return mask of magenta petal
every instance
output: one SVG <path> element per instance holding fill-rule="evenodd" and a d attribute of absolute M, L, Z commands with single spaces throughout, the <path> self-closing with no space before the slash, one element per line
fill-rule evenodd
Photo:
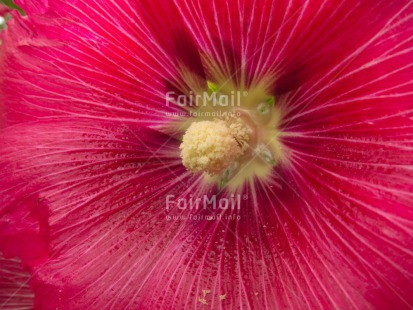
<path fill-rule="evenodd" d="M 360 307 L 386 309 L 393 305 L 401 309 L 408 308 L 413 302 L 410 292 L 413 268 L 411 246 L 413 240 L 411 232 L 413 219 L 410 201 L 400 185 L 411 189 L 412 183 L 396 181 L 387 183 L 387 193 L 400 192 L 395 196 L 384 193 L 385 189 L 362 181 L 363 175 L 374 177 L 374 173 L 360 170 L 358 176 L 357 169 L 343 163 L 343 171 L 326 169 L 315 162 L 305 163 L 299 159 L 292 171 L 284 171 L 281 178 L 275 178 L 279 188 L 273 191 L 263 190 L 257 205 L 266 231 L 273 239 L 268 239 L 275 257 L 279 258 L 279 265 L 275 272 L 280 277 L 276 287 L 287 289 L 282 295 L 289 308 L 296 308 L 303 304 L 310 308 L 355 308 Z M 401 169 L 393 171 L 393 179 L 411 177 L 411 172 Z M 270 200 L 274 201 L 271 207 L 262 202 Z M 282 275 L 286 271 L 291 275 Z"/>
<path fill-rule="evenodd" d="M 0 3 L 0 16 L 3 17 L 8 13 L 10 12 L 10 9 L 6 6 Z"/>
<path fill-rule="evenodd" d="M 42 261 L 48 257 L 48 224 L 47 220 L 48 216 L 46 207 L 37 194 L 31 195 L 29 190 L 22 191 L 15 186 L 19 186 L 19 182 L 6 183 L 4 180 L 0 182 L 2 189 L 0 192 L 2 196 L 0 210 L 0 250 L 9 257 L 17 256 L 21 258 L 24 263 L 28 265 L 34 265 Z M 37 189 L 32 188 L 33 192 Z"/>
<path fill-rule="evenodd" d="M 15 3 L 20 6 L 23 7 L 25 12 L 30 15 L 33 14 L 45 13 L 49 8 L 49 0 L 16 0 Z"/>
<path fill-rule="evenodd" d="M 29 273 L 23 270 L 20 262 L 16 259 L 7 259 L 0 254 L 0 308 L 6 310 L 26 309 L 27 310 L 33 309 L 34 303 L 34 295 L 29 285 L 30 277 Z"/>
<path fill-rule="evenodd" d="M 264 79 L 269 80 L 274 92 L 278 94 L 297 88 L 302 83 L 315 76 L 322 77 L 329 70 L 341 62 L 372 38 L 393 17 L 408 6 L 408 1 L 379 1 L 371 0 L 359 2 L 347 1 L 336 2 L 317 0 L 308 1 L 264 0 L 258 2 L 250 0 L 236 1 L 229 1 L 224 4 L 219 0 L 210 1 L 185 1 L 187 2 L 175 1 L 188 27 L 194 35 L 196 41 L 206 58 L 205 62 L 211 61 L 217 67 L 207 66 L 209 78 L 220 77 L 223 81 L 232 80 L 237 84 L 244 82 L 248 85 L 254 85 Z"/>
<path fill-rule="evenodd" d="M 7 110 L 9 123 L 35 119 L 43 116 L 60 115 L 68 115 L 85 118 L 112 120 L 114 122 L 139 122 L 152 125 L 167 121 L 164 113 L 179 110 L 165 103 L 165 94 L 172 85 L 182 91 L 190 88 L 179 74 L 178 66 L 182 61 L 203 81 L 201 63 L 190 63 L 197 50 L 181 56 L 175 54 L 178 48 L 187 52 L 190 48 L 181 46 L 189 43 L 191 39 L 188 34 L 183 43 L 171 42 L 178 47 L 170 49 L 171 43 L 154 41 L 154 31 L 171 33 L 167 24 L 159 24 L 150 29 L 143 23 L 147 18 L 138 3 L 133 4 L 109 2 L 102 6 L 99 2 L 83 2 L 69 3 L 65 1 L 25 1 L 19 4 L 28 11 L 28 17 L 21 17 L 17 12 L 9 24 L 9 28 L 1 34 L 3 42 L 2 47 L 4 56 L 2 76 L 2 81 L 8 81 L 2 86 L 4 99 L 9 105 Z M 160 34 L 156 38 L 163 39 Z"/>
<path fill-rule="evenodd" d="M 131 129 L 126 127 L 114 128 L 108 123 L 86 123 L 76 120 L 66 121 L 59 119 L 59 129 L 54 123 L 58 120 L 9 127 L 4 134 L 2 160 L 4 164 L 3 175 L 10 177 L 9 170 L 13 171 L 14 176 L 10 181 L 22 192 L 29 196 L 35 186 L 40 199 L 48 206 L 49 244 L 50 261 L 45 262 L 39 261 L 32 263 L 34 276 L 34 288 L 37 293 L 41 309 L 79 307 L 90 308 L 98 297 L 103 306 L 119 298 L 121 303 L 135 302 L 136 286 L 145 278 L 152 261 L 168 258 L 167 249 L 185 227 L 181 225 L 171 226 L 166 220 L 165 195 L 191 191 L 200 182 L 185 171 L 177 154 L 178 146 L 176 141 L 152 130 L 138 127 Z M 88 290 L 87 294 L 82 292 L 97 281 L 108 283 L 119 282 L 118 286 L 128 288 L 124 293 L 104 287 L 105 299 L 99 289 Z M 34 209 L 37 204 L 33 201 L 25 201 L 27 209 Z M 8 201 L 2 196 L 2 207 Z M 131 280 L 134 284 L 133 289 L 128 287 Z M 26 185 L 18 180 L 23 180 L 31 185 Z"/>

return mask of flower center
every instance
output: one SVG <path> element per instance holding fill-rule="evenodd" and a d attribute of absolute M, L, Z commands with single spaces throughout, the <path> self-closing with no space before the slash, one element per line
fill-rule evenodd
<path fill-rule="evenodd" d="M 264 87 L 257 86 L 253 89 L 246 90 L 228 86 L 220 88 L 214 84 L 208 82 L 208 90 L 200 93 L 201 99 L 196 98 L 195 104 L 188 108 L 189 113 L 191 117 L 183 121 L 179 127 L 186 128 L 180 148 L 183 165 L 190 171 L 197 173 L 204 173 L 204 180 L 208 183 L 215 183 L 232 191 L 242 188 L 246 182 L 253 182 L 257 178 L 264 181 L 270 177 L 273 167 L 281 161 L 283 153 L 279 139 L 280 133 L 278 129 L 280 110 L 275 106 L 274 97 L 268 95 Z"/>
<path fill-rule="evenodd" d="M 216 119 L 212 121 L 207 121 L 193 122 L 187 130 L 183 137 L 183 141 L 180 147 L 183 163 L 186 168 L 194 172 L 205 172 L 213 176 L 221 173 L 244 154 L 248 147 L 248 144 L 252 130 L 248 127 L 239 119 L 231 117 L 227 117 L 224 119 Z"/>

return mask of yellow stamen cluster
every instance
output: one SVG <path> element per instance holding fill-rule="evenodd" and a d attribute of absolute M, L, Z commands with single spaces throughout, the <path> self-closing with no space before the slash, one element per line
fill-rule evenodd
<path fill-rule="evenodd" d="M 231 163 L 242 155 L 248 147 L 248 143 L 250 130 L 246 127 L 240 121 L 227 119 L 228 120 L 217 120 L 211 121 L 202 121 L 192 123 L 183 137 L 183 141 L 180 147 L 183 163 L 186 168 L 194 172 L 205 172 L 211 175 L 218 174 L 231 165 Z"/>

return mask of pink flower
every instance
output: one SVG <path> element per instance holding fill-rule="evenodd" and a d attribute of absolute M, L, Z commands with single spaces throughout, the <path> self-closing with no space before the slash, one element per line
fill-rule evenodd
<path fill-rule="evenodd" d="M 38 309 L 178 309 L 191 308 L 256 309 L 350 308 L 400 309 L 412 307 L 413 256 L 412 252 L 413 208 L 413 93 L 412 89 L 413 29 L 413 4 L 406 0 L 323 1 L 319 0 L 296 1 L 276 0 L 205 1 L 139 0 L 102 1 L 16 0 L 28 15 L 24 18 L 15 13 L 2 35 L 2 77 L 1 96 L 4 106 L 0 164 L 0 250 L 7 256 L 19 256 L 31 272 L 31 283 Z M 198 94 L 216 95 L 219 100 L 239 91 L 240 106 L 223 107 L 208 99 L 208 107 L 198 107 L 193 97 L 186 106 L 179 100 Z M 194 207 L 197 198 L 218 200 L 218 206 Z M 206 114 L 219 111 L 240 113 L 237 118 Z"/>

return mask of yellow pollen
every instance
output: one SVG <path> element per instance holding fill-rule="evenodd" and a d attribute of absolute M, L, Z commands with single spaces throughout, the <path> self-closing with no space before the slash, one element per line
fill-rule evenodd
<path fill-rule="evenodd" d="M 183 164 L 188 170 L 195 172 L 205 172 L 211 175 L 218 174 L 230 166 L 232 162 L 242 156 L 248 147 L 250 131 L 240 120 L 229 119 L 223 120 L 218 119 L 213 121 L 205 121 L 195 122 L 190 125 L 183 137 L 183 141 L 180 147 Z"/>

